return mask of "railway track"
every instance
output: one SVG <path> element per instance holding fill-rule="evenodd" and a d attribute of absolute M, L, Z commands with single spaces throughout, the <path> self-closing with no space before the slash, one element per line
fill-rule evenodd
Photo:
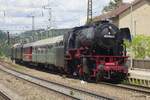
<path fill-rule="evenodd" d="M 113 86 L 113 87 L 125 89 L 130 91 L 139 92 L 141 93 L 150 95 L 150 88 L 139 86 L 130 85 L 122 84 L 113 84 L 104 82 L 100 82 L 100 84 L 104 84 L 109 86 Z"/>
<path fill-rule="evenodd" d="M 0 100 L 11 100 L 9 97 L 2 92 L 0 90 Z"/>
<path fill-rule="evenodd" d="M 66 85 L 59 83 L 48 81 L 32 76 L 24 73 L 19 72 L 15 70 L 11 69 L 6 66 L 1 64 L 0 66 L 0 70 L 1 70 L 7 73 L 19 78 L 29 82 L 37 85 L 41 87 L 43 87 L 49 90 L 54 91 L 67 96 L 73 99 L 82 100 L 88 100 L 86 99 L 93 100 L 115 100 L 118 99 L 114 97 L 110 97 L 104 94 L 97 93 L 93 91 L 85 90 L 73 87 L 67 86 L 67 83 Z"/>
<path fill-rule="evenodd" d="M 114 84 L 103 82 L 98 83 L 104 85 L 114 87 L 117 89 L 121 89 L 129 91 L 132 91 L 134 93 L 140 93 L 141 95 L 140 96 L 148 98 L 150 98 L 149 96 L 147 97 L 146 95 L 150 95 L 150 88 L 138 86 L 123 84 Z M 70 95 L 75 95 L 73 94 L 75 93 L 73 89 L 71 92 L 70 90 Z M 8 65 L 7 65 L 5 65 L 5 64 L 1 62 L 0 64 L 1 64 L 7 68 Z M 115 99 L 113 98 L 117 99 L 114 97 L 110 97 L 107 99 Z M 89 90 L 85 90 L 89 92 L 96 93 L 94 92 Z M 107 97 L 107 95 L 103 95 L 103 97 Z M 10 69 L 15 71 L 17 70 L 12 69 L 8 67 Z M 13 65 L 9 64 L 11 66 Z M 49 82 L 49 81 L 50 80 L 46 81 Z M 98 94 L 97 92 L 96 94 Z"/>

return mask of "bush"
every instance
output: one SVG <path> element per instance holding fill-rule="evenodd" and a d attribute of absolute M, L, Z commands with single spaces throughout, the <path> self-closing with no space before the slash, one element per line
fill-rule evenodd
<path fill-rule="evenodd" d="M 140 58 L 141 59 L 142 58 L 143 59 L 147 57 L 150 57 L 150 36 L 138 35 L 134 37 L 131 43 L 130 43 L 126 41 L 127 48 L 130 52 L 131 53 L 132 52 L 134 58 Z"/>

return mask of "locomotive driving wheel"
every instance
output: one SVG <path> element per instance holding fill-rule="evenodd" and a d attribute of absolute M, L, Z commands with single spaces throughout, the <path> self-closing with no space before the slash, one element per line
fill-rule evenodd
<path fill-rule="evenodd" d="M 88 61 L 86 57 L 83 57 L 82 60 L 83 72 L 83 78 L 85 81 L 89 81 L 90 74 L 89 76 L 89 74 Z"/>
<path fill-rule="evenodd" d="M 96 83 L 102 80 L 103 76 L 103 75 L 102 71 L 99 70 L 96 74 L 95 81 Z"/>
<path fill-rule="evenodd" d="M 84 79 L 83 78 L 83 69 L 82 65 L 79 65 L 78 68 L 78 75 L 80 80 Z"/>

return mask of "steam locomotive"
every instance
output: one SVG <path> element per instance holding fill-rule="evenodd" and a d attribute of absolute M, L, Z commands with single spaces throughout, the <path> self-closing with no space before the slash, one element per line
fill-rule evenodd
<path fill-rule="evenodd" d="M 93 79 L 97 81 L 106 79 L 115 81 L 124 79 L 127 76 L 128 70 L 126 63 L 128 56 L 126 56 L 126 47 L 124 43 L 124 39 L 131 41 L 131 37 L 129 28 L 124 28 L 120 29 L 111 23 L 107 21 L 101 21 L 101 22 L 79 27 L 72 28 L 70 31 L 63 35 L 53 37 L 46 39 L 40 40 L 35 42 L 24 44 L 15 44 L 12 48 L 12 59 L 13 59 L 18 63 L 25 63 L 43 66 L 48 68 L 51 69 L 57 69 L 61 71 L 63 71 L 70 75 L 77 76 L 86 80 Z"/>

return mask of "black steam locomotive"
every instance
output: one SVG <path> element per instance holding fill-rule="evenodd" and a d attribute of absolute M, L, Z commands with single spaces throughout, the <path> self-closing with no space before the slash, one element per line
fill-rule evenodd
<path fill-rule="evenodd" d="M 128 70 L 127 66 L 125 66 L 126 61 L 128 57 L 126 55 L 126 47 L 124 43 L 124 39 L 131 41 L 131 37 L 130 32 L 128 28 L 119 29 L 114 25 L 107 21 L 102 21 L 100 22 L 95 24 L 73 28 L 67 33 L 66 34 L 50 38 L 22 45 L 23 44 L 17 44 L 13 46 L 12 51 L 12 60 L 13 58 L 16 62 L 23 63 L 29 63 L 39 65 L 43 65 L 49 68 L 59 69 L 60 71 L 64 71 L 69 74 L 75 76 L 82 77 L 86 80 L 91 79 L 101 80 L 105 79 L 114 80 L 114 81 L 123 79 L 127 76 Z"/>

